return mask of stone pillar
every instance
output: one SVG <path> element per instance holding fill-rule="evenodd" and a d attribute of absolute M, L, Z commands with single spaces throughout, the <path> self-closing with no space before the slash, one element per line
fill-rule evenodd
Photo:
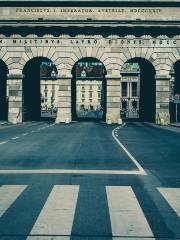
<path fill-rule="evenodd" d="M 58 93 L 58 109 L 57 114 L 56 123 L 65 122 L 70 122 L 72 121 L 71 106 L 71 77 L 58 77 L 57 81 L 58 81 L 59 88 Z"/>
<path fill-rule="evenodd" d="M 121 95 L 120 88 L 120 77 L 116 78 L 112 78 L 107 77 L 106 79 L 107 83 L 107 103 L 106 120 L 107 124 L 109 121 L 113 123 L 118 123 L 118 119 L 120 119 L 120 93 Z"/>
<path fill-rule="evenodd" d="M 170 76 L 156 75 L 156 123 L 159 124 L 165 125 L 169 124 L 170 120 L 169 107 L 170 86 Z"/>
<path fill-rule="evenodd" d="M 21 123 L 22 121 L 22 83 L 23 75 L 11 74 L 9 76 L 8 74 L 7 87 L 8 105 L 8 121 L 14 124 Z"/>

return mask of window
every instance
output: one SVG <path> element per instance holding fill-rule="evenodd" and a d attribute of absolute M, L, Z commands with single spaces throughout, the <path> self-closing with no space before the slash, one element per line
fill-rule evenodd
<path fill-rule="evenodd" d="M 94 90 L 92 89 L 92 85 L 90 85 L 89 88 L 90 91 Z"/>
<path fill-rule="evenodd" d="M 133 97 L 137 96 L 137 82 L 132 82 L 132 86 L 131 84 L 132 88 L 132 97 Z"/>
<path fill-rule="evenodd" d="M 83 98 L 85 98 L 85 94 L 83 92 L 82 97 Z"/>
<path fill-rule="evenodd" d="M 134 100 L 132 103 L 132 108 L 135 109 L 137 108 L 137 101 Z"/>
<path fill-rule="evenodd" d="M 82 87 L 82 91 L 85 91 L 85 87 L 83 85 Z"/>
<path fill-rule="evenodd" d="M 89 92 L 89 98 L 92 98 L 92 92 Z"/>
<path fill-rule="evenodd" d="M 122 103 L 122 108 L 124 111 L 127 107 L 127 102 L 123 100 Z"/>
<path fill-rule="evenodd" d="M 98 99 L 102 98 L 101 97 L 101 92 L 98 92 Z"/>
<path fill-rule="evenodd" d="M 122 97 L 126 97 L 127 95 L 127 82 L 122 82 L 122 83 L 121 87 L 122 85 L 121 89 L 121 93 Z"/>

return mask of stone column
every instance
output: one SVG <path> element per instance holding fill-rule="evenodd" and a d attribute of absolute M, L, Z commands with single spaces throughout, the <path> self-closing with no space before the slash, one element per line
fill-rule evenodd
<path fill-rule="evenodd" d="M 169 107 L 170 86 L 170 76 L 156 75 L 156 123 L 159 124 L 165 125 L 169 124 L 170 120 Z"/>
<path fill-rule="evenodd" d="M 9 75 L 8 76 L 7 83 L 7 87 L 8 105 L 8 121 L 14 124 L 21 123 L 22 121 L 22 83 L 23 75 L 11 74 Z"/>
<path fill-rule="evenodd" d="M 111 77 L 107 77 L 106 79 L 107 83 L 107 103 L 106 120 L 107 124 L 109 121 L 113 123 L 118 123 L 118 121 L 120 118 L 120 93 L 121 95 L 120 88 L 120 77 L 116 78 Z"/>
<path fill-rule="evenodd" d="M 57 114 L 56 123 L 65 122 L 67 123 L 72 121 L 71 106 L 71 77 L 63 77 L 59 76 L 57 80 L 58 86 L 59 84 L 58 95 L 58 109 Z"/>

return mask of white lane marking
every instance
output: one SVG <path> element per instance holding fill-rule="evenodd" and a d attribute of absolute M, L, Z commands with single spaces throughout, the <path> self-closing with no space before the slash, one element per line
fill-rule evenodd
<path fill-rule="evenodd" d="M 138 171 L 117 170 L 85 170 L 63 169 L 38 169 L 32 170 L 34 169 L 26 170 L 25 169 L 19 170 L 12 170 L 3 169 L 5 170 L 0 170 L 0 174 L 97 174 L 112 175 L 110 174 L 119 175 L 140 175 L 146 175 L 144 172 Z"/>
<path fill-rule="evenodd" d="M 34 133 L 41 130 L 47 128 L 45 127 L 37 129 L 36 129 L 29 132 L 23 133 L 22 132 L 21 136 L 26 136 L 30 134 L 30 133 Z M 17 137 L 12 137 L 11 139 L 6 141 L 0 142 L 0 145 L 6 144 L 7 143 L 11 140 L 15 140 L 20 138 L 20 136 L 15 136 Z M 53 126 L 56 124 L 51 124 L 49 125 L 47 126 L 49 127 Z"/>
<path fill-rule="evenodd" d="M 35 235 L 37 236 L 30 236 L 26 239 L 31 240 L 69 240 L 72 238 L 69 236 L 53 236 L 55 235 L 51 236 L 39 236 Z M 142 240 L 144 240 L 143 238 Z"/>
<path fill-rule="evenodd" d="M 161 193 L 168 203 L 173 209 L 180 218 L 180 188 L 158 188 L 159 192 Z"/>
<path fill-rule="evenodd" d="M 57 185 L 53 187 L 53 188 L 40 214 L 31 231 L 30 236 L 37 235 L 54 235 L 71 236 L 72 225 L 73 223 L 77 200 L 79 190 L 79 186 L 75 185 L 71 186 L 72 185 Z M 32 239 L 28 237 L 27 239 Z"/>
<path fill-rule="evenodd" d="M 129 186 L 106 186 L 106 188 L 108 203 L 109 210 L 111 222 L 112 232 L 113 236 L 122 237 L 122 236 L 127 237 L 144 237 L 148 238 L 149 237 L 153 237 L 153 234 L 147 221 L 142 210 L 134 193 L 131 187 Z"/>
<path fill-rule="evenodd" d="M 17 198 L 25 189 L 28 186 L 26 185 L 4 185 L 0 187 L 0 217 L 2 216 L 11 205 Z"/>
<path fill-rule="evenodd" d="M 10 138 L 13 140 L 15 140 L 19 138 L 19 136 L 18 136 Z"/>
<path fill-rule="evenodd" d="M 27 133 L 23 133 L 22 135 L 25 136 L 29 134 L 28 131 Z"/>
<path fill-rule="evenodd" d="M 143 175 L 147 175 L 147 174 L 140 164 L 138 162 L 127 149 L 120 141 L 117 137 L 116 135 L 115 137 L 115 133 L 114 133 L 117 128 L 116 128 L 112 131 L 112 135 L 115 140 L 118 144 L 124 151 L 136 166 L 139 170 L 139 171 L 143 173 Z M 123 124 L 122 127 L 126 125 L 124 124 Z"/>
<path fill-rule="evenodd" d="M 2 141 L 4 142 L 0 142 L 0 145 L 6 144 L 8 141 Z"/>

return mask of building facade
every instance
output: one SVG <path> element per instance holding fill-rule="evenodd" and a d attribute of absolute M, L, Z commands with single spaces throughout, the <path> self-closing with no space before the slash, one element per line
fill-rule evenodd
<path fill-rule="evenodd" d="M 140 89 L 140 69 L 138 63 L 125 63 L 122 69 L 121 76 L 122 74 L 121 85 L 121 103 L 120 107 L 121 111 L 121 118 L 124 119 L 138 119 L 139 117 L 139 109 Z"/>
<path fill-rule="evenodd" d="M 137 88 L 136 94 L 141 96 L 141 104 L 138 103 L 138 96 L 134 96 L 134 102 L 142 113 L 142 121 L 153 121 L 157 123 L 164 122 L 169 123 L 171 114 L 170 105 L 174 92 L 173 85 L 177 89 L 179 85 L 177 74 L 178 74 L 174 67 L 180 59 L 180 36 L 179 32 L 180 14 L 180 5 L 170 3 L 166 4 L 161 1 L 153 1 L 150 5 L 146 4 L 132 5 L 122 0 L 123 4 L 118 3 L 100 4 L 98 5 L 93 2 L 87 6 L 73 4 L 67 6 L 59 2 L 58 6 L 48 5 L 41 6 L 30 4 L 25 7 L 21 4 L 14 6 L 13 4 L 4 6 L 1 3 L 0 12 L 0 61 L 2 89 L 0 103 L 4 112 L 0 115 L 7 118 L 9 122 L 18 123 L 23 121 L 24 105 L 32 104 L 30 100 L 26 100 L 26 93 L 30 85 L 25 86 L 25 82 L 32 82 L 32 95 L 35 94 L 37 86 L 34 80 L 34 70 L 29 70 L 32 66 L 36 66 L 35 61 L 43 61 L 47 59 L 52 62 L 56 67 L 57 73 L 53 84 L 56 92 L 57 104 L 58 108 L 56 122 L 64 122 L 72 120 L 72 109 L 74 105 L 72 97 L 74 91 L 78 92 L 84 83 L 76 81 L 77 90 L 72 89 L 72 81 L 74 81 L 73 70 L 75 64 L 82 59 L 89 58 L 96 59 L 102 63 L 105 69 L 106 73 L 104 77 L 106 82 L 106 90 L 104 93 L 106 97 L 106 121 L 110 120 L 113 123 L 117 123 L 121 117 L 122 103 L 124 98 L 122 89 L 125 84 L 123 66 L 128 62 L 137 62 L 140 66 L 140 72 L 147 68 L 150 73 L 146 76 L 145 70 L 141 80 L 135 80 L 136 76 L 129 83 L 129 89 L 135 92 L 133 89 Z M 147 91 L 150 95 L 148 97 L 142 93 Z M 147 81 L 147 83 L 142 89 L 139 87 Z M 145 80 L 151 76 L 152 79 Z M 148 114 L 143 115 L 146 110 Z M 89 82 L 86 87 L 89 88 Z"/>

